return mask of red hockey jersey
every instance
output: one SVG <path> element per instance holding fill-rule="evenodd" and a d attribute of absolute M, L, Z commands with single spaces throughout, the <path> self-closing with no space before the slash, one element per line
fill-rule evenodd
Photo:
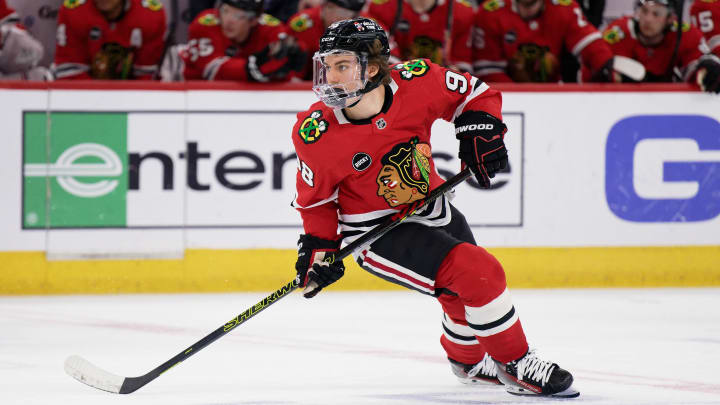
<path fill-rule="evenodd" d="M 186 80 L 247 80 L 246 64 L 249 56 L 262 50 L 271 43 L 290 35 L 281 21 L 267 14 L 262 14 L 259 18 L 258 24 L 252 29 L 247 40 L 241 44 L 236 43 L 223 34 L 218 15 L 216 9 L 210 9 L 201 13 L 191 24 L 188 31 L 188 46 L 181 54 L 185 65 L 183 75 Z M 292 75 L 287 75 L 289 80 Z"/>
<path fill-rule="evenodd" d="M 716 55 L 720 56 L 720 0 L 695 0 L 692 5 L 690 11 L 691 19 L 693 23 L 703 34 L 712 52 Z"/>
<path fill-rule="evenodd" d="M 292 135 L 299 165 L 296 183 L 297 195 L 292 204 L 302 215 L 305 232 L 326 239 L 336 239 L 339 222 L 347 243 L 402 209 L 404 205 L 426 197 L 430 191 L 444 182 L 435 169 L 431 155 L 430 130 L 434 121 L 440 118 L 451 122 L 465 110 L 485 111 L 501 119 L 501 94 L 469 74 L 461 74 L 432 63 L 426 59 L 418 59 L 396 65 L 391 72 L 392 83 L 386 87 L 386 98 L 381 112 L 372 118 L 363 120 L 349 120 L 341 109 L 332 109 L 319 102 L 299 114 Z M 443 198 L 407 220 L 442 227 L 450 221 L 448 201 Z"/>
<path fill-rule="evenodd" d="M 514 81 L 519 82 L 557 82 L 560 78 L 561 72 L 559 59 L 564 48 L 580 59 L 592 72 L 596 72 L 613 56 L 611 50 L 601 39 L 601 34 L 587 21 L 575 0 L 545 0 L 544 9 L 538 18 L 527 21 L 522 19 L 515 10 L 513 0 L 486 0 L 481 5 L 476 18 L 476 26 L 474 34 L 474 64 L 475 74 L 483 80 L 498 82 Z"/>
<path fill-rule="evenodd" d="M 58 14 L 58 21 L 55 58 L 52 68 L 57 79 L 88 79 L 92 77 L 104 79 L 152 79 L 163 53 L 166 30 L 166 17 L 160 0 L 127 0 L 123 16 L 116 22 L 108 22 L 94 5 L 92 0 L 65 0 Z"/>
<path fill-rule="evenodd" d="M 453 66 L 464 71 L 472 71 L 472 40 L 471 36 L 474 14 L 473 6 L 466 0 L 438 0 L 433 8 L 422 14 L 415 12 L 409 4 L 403 4 L 401 18 L 395 22 L 398 9 L 398 2 L 394 0 L 372 0 L 368 10 L 369 16 L 377 21 L 389 34 L 394 26 L 393 39 L 397 46 L 392 49 L 393 56 L 402 60 L 417 58 L 428 58 L 433 62 Z M 449 52 L 449 61 L 444 60 L 443 50 L 446 41 L 445 36 L 447 24 L 449 5 L 449 1 L 454 1 L 452 14 L 451 48 Z"/>
<path fill-rule="evenodd" d="M 0 24 L 9 23 L 15 23 L 19 22 L 19 18 L 14 9 L 8 7 L 6 1 L 7 0 L 0 0 Z"/>
<path fill-rule="evenodd" d="M 300 76 L 306 80 L 312 80 L 312 64 L 311 62 L 313 54 L 319 50 L 319 41 L 325 30 L 324 24 L 321 17 L 322 6 L 307 9 L 297 13 L 288 20 L 288 25 L 291 35 L 307 49 L 308 53 L 308 58 L 304 69 L 304 73 Z"/>
<path fill-rule="evenodd" d="M 647 70 L 646 81 L 671 81 L 671 73 L 672 69 L 668 69 L 672 59 L 677 37 L 677 25 L 665 35 L 661 43 L 655 46 L 645 46 L 640 43 L 637 38 L 635 21 L 630 17 L 623 17 L 613 22 L 604 30 L 603 37 L 610 46 L 615 54 L 632 58 L 642 63 Z M 709 51 L 700 30 L 687 24 L 683 24 L 683 33 L 674 66 L 679 68 L 685 81 L 693 79 L 698 60 L 703 54 Z"/>

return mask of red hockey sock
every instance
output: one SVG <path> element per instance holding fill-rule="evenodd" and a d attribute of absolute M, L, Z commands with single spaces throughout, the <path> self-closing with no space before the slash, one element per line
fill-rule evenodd
<path fill-rule="evenodd" d="M 503 362 L 513 361 L 523 356 L 528 351 L 528 345 L 519 319 L 512 304 L 506 284 L 505 274 L 499 262 L 483 248 L 463 242 L 452 249 L 443 262 L 436 277 L 435 287 L 449 289 L 458 295 L 457 299 L 464 310 L 464 314 L 457 314 L 460 310 L 457 304 L 445 308 L 445 303 L 450 304 L 452 300 L 444 295 L 439 298 L 447 313 L 457 320 L 462 316 L 481 344 L 494 359 Z M 455 353 L 461 354 L 461 350 L 451 349 Z"/>

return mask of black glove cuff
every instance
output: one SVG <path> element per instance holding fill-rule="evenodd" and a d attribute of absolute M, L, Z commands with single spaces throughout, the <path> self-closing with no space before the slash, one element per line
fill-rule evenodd
<path fill-rule="evenodd" d="M 506 125 L 500 120 L 487 112 L 481 111 L 465 111 L 454 120 L 456 138 L 460 139 L 479 136 L 488 141 L 499 135 L 504 136 L 507 130 Z"/>

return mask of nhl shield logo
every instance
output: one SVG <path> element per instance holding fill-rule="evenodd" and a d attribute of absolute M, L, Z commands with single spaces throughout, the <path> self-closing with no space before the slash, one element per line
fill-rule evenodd
<path fill-rule="evenodd" d="M 387 124 L 384 118 L 380 118 L 375 122 L 378 129 L 381 130 L 385 128 L 386 128 Z"/>

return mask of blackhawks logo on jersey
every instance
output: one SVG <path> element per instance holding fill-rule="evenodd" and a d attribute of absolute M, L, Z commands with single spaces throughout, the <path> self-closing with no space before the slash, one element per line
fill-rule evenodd
<path fill-rule="evenodd" d="M 413 137 L 410 141 L 396 145 L 386 154 L 381 159 L 382 166 L 377 176 L 377 195 L 384 198 L 388 205 L 392 207 L 415 202 L 426 197 L 430 189 L 429 179 L 431 170 L 430 162 L 431 156 L 431 147 L 425 143 L 419 143 L 418 137 Z"/>
<path fill-rule="evenodd" d="M 486 0 L 482 5 L 483 9 L 489 12 L 495 11 L 501 8 L 505 5 L 503 0 Z"/>
<path fill-rule="evenodd" d="M 162 10 L 163 6 L 161 2 L 157 0 L 143 0 L 142 2 L 142 6 L 149 9 L 153 11 L 157 11 Z"/>
<path fill-rule="evenodd" d="M 85 3 L 87 1 L 85 0 L 66 0 L 63 2 L 63 6 L 68 9 L 72 9 L 77 7 Z"/>
<path fill-rule="evenodd" d="M 552 0 L 552 3 L 556 5 L 569 6 L 572 4 L 572 0 Z"/>
<path fill-rule="evenodd" d="M 219 24 L 219 20 L 217 16 L 213 14 L 206 14 L 198 19 L 198 23 L 205 26 L 215 26 Z"/>
<path fill-rule="evenodd" d="M 275 17 L 271 15 L 267 14 L 262 14 L 259 20 L 260 25 L 273 26 L 279 26 L 281 23 L 281 21 Z"/>
<path fill-rule="evenodd" d="M 292 30 L 296 32 L 301 32 L 305 31 L 313 26 L 313 21 L 307 14 L 303 13 L 296 16 L 289 21 L 289 25 Z"/>
<path fill-rule="evenodd" d="M 420 77 L 425 75 L 429 71 L 430 67 L 425 60 L 421 59 L 416 59 L 395 65 L 394 69 L 400 71 L 401 79 L 407 80 L 411 80 L 416 77 Z"/>
<path fill-rule="evenodd" d="M 318 141 L 324 132 L 328 130 L 329 126 L 328 122 L 322 118 L 322 110 L 317 110 L 312 112 L 309 116 L 304 119 L 298 130 L 298 134 L 305 144 L 313 143 Z"/>
<path fill-rule="evenodd" d="M 625 35 L 622 29 L 618 26 L 614 26 L 607 29 L 603 32 L 603 37 L 606 42 L 612 45 L 617 43 L 624 39 Z"/>

